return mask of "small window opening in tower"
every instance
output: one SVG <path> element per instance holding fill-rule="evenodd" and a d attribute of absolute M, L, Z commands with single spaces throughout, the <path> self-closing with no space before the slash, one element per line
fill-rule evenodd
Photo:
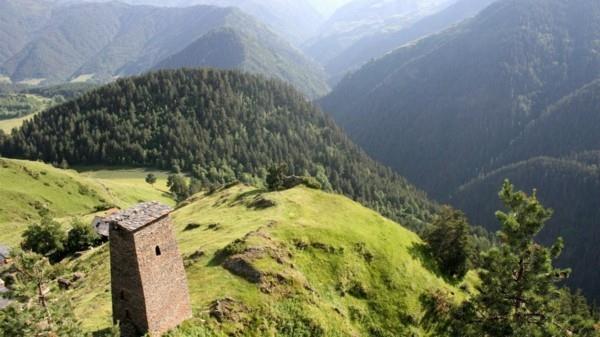
<path fill-rule="evenodd" d="M 156 256 L 160 256 L 161 254 L 161 250 L 159 246 L 156 246 L 155 250 Z"/>
<path fill-rule="evenodd" d="M 131 320 L 131 318 L 129 310 L 126 310 L 125 313 L 125 319 L 130 320 Z"/>
<path fill-rule="evenodd" d="M 120 299 L 124 301 L 125 300 L 125 296 L 124 291 L 120 291 L 120 296 L 119 294 L 120 298 Z"/>

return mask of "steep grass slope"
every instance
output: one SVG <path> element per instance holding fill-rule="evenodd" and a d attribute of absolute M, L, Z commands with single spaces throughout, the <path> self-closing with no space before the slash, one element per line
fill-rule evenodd
<path fill-rule="evenodd" d="M 281 192 L 267 193 L 241 184 L 219 190 L 212 194 L 200 194 L 193 197 L 173 213 L 176 235 L 185 261 L 194 314 L 194 318 L 172 336 L 405 336 L 411 331 L 419 335 L 424 333 L 418 326 L 421 310 L 419 295 L 429 289 L 444 288 L 456 292 L 431 270 L 429 260 L 423 253 L 423 244 L 416 234 L 342 196 L 301 187 Z M 76 312 L 90 331 L 101 331 L 110 325 L 110 298 L 108 249 L 105 245 L 68 264 L 72 272 L 84 272 L 86 277 L 69 292 L 76 305 Z M 226 268 L 231 262 L 242 260 L 247 265 L 232 272 Z M 272 201 L 276 206 L 262 208 L 258 206 L 267 204 L 265 200 Z"/>
<path fill-rule="evenodd" d="M 98 211 L 112 206 L 125 207 L 144 200 L 159 200 L 166 203 L 172 203 L 172 199 L 165 197 L 160 188 L 164 188 L 164 177 L 153 188 L 144 182 L 145 172 L 141 171 L 135 176 L 129 171 L 111 171 L 111 173 L 102 173 L 102 178 L 87 177 L 70 170 L 62 170 L 42 163 L 7 159 L 0 158 L 0 244 L 17 245 L 20 241 L 20 235 L 29 223 L 39 221 L 42 213 L 47 212 L 52 217 L 62 222 L 67 222 L 74 217 L 89 219 Z M 126 175 L 128 179 L 117 179 Z"/>

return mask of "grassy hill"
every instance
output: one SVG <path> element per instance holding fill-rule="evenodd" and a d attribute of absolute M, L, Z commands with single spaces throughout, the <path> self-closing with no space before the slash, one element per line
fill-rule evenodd
<path fill-rule="evenodd" d="M 441 288 L 461 293 L 437 276 L 423 250 L 423 244 L 416 234 L 342 196 L 300 187 L 288 191 L 268 193 L 240 184 L 213 193 L 195 195 L 173 213 L 176 235 L 185 261 L 195 318 L 172 336 L 402 336 L 422 332 L 418 324 L 421 314 L 420 295 L 427 290 Z M 76 305 L 76 312 L 90 331 L 103 330 L 110 325 L 110 291 L 107 247 L 101 247 L 67 264 L 72 271 L 85 272 L 86 278 L 69 292 Z M 230 258 L 240 258 L 250 263 L 246 271 L 231 272 L 225 267 Z M 256 208 L 256 200 L 270 200 L 276 205 L 265 209 Z M 249 277 L 251 271 L 259 274 L 260 280 Z"/>
<path fill-rule="evenodd" d="M 234 184 L 209 193 L 200 193 L 187 200 L 173 214 L 176 236 L 186 265 L 194 317 L 172 336 L 401 336 L 409 332 L 424 333 L 419 325 L 421 314 L 420 295 L 425 291 L 442 288 L 462 296 L 460 291 L 440 278 L 424 250 L 424 244 L 415 233 L 343 196 L 302 187 L 280 192 L 267 192 L 241 184 Z M 0 199 L 10 201 L 0 204 L 0 243 L 18 244 L 21 230 L 29 223 L 38 219 L 40 207 L 47 208 L 53 218 L 65 223 L 74 217 L 89 219 L 108 202 L 124 208 L 143 200 L 155 200 L 173 204 L 163 193 L 165 174 L 157 171 L 159 182 L 152 188 L 142 180 L 147 171 L 139 169 L 107 169 L 96 167 L 79 168 L 80 172 L 58 169 L 41 163 L 0 158 Z M 81 272 L 86 276 L 67 291 L 86 330 L 100 335 L 111 323 L 110 284 L 108 245 L 84 253 L 81 257 L 64 260 L 65 274 Z M 258 280 L 241 271 L 233 272 L 225 268 L 231 258 L 241 258 L 249 263 L 248 270 L 259 274 Z M 258 207 L 264 199 L 273 202 L 273 207 Z"/>
<path fill-rule="evenodd" d="M 42 163 L 0 158 L 0 234 L 0 244 L 17 245 L 20 241 L 20 235 L 27 225 L 40 220 L 40 213 L 48 211 L 50 216 L 68 224 L 72 218 L 77 217 L 87 219 L 92 219 L 94 213 L 112 206 L 125 207 L 139 202 L 143 200 L 159 200 L 166 203 L 174 203 L 169 197 L 164 195 L 165 182 L 164 175 L 156 174 L 160 179 L 154 188 L 144 182 L 144 176 L 148 173 L 141 170 L 118 170 L 79 174 L 75 171 L 58 169 Z"/>

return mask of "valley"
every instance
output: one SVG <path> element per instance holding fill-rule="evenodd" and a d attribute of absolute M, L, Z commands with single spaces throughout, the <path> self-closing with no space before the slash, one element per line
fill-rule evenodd
<path fill-rule="evenodd" d="M 320 103 L 324 110 L 331 112 L 350 137 L 376 159 L 390 166 L 423 189 L 434 198 L 465 210 L 472 221 L 492 231 L 498 230 L 498 223 L 492 213 L 486 213 L 478 200 L 487 200 L 486 212 L 497 206 L 493 190 L 506 177 L 518 182 L 518 188 L 539 190 L 539 196 L 555 209 L 555 216 L 541 236 L 542 241 L 567 232 L 566 250 L 571 257 L 563 256 L 563 265 L 573 266 L 577 287 L 588 278 L 588 268 L 598 266 L 595 245 L 581 240 L 596 237 L 598 218 L 594 215 L 596 207 L 587 202 L 597 199 L 598 192 L 589 194 L 567 185 L 567 181 L 581 179 L 578 169 L 565 171 L 560 158 L 599 149 L 597 142 L 597 105 L 594 103 L 600 93 L 596 82 L 600 74 L 600 59 L 596 53 L 595 38 L 600 32 L 595 22 L 600 18 L 600 6 L 587 0 L 570 7 L 561 1 L 497 1 L 474 18 L 438 34 L 416 41 L 364 66 L 346 78 Z M 485 184 L 486 177 L 494 176 L 494 185 L 488 184 L 485 199 L 479 189 L 466 202 L 460 187 L 473 180 Z M 553 183 L 563 184 L 565 189 L 573 188 L 571 198 L 553 191 Z M 584 292 L 594 298 L 600 296 L 595 281 L 586 284 Z M 535 165 L 537 170 L 514 170 L 526 163 L 544 160 L 544 165 Z M 586 189 L 595 185 L 595 177 L 578 186 Z M 581 207 L 577 216 L 569 211 Z M 538 158 L 541 156 L 553 157 L 550 161 Z M 573 237 L 571 227 L 575 227 L 577 234 Z M 572 265 L 577 260 L 579 267 Z"/>

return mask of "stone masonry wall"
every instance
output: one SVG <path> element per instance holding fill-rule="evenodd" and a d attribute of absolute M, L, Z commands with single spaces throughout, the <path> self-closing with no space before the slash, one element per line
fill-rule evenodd
<path fill-rule="evenodd" d="M 135 250 L 145 300 L 146 314 L 148 325 L 148 330 L 152 336 L 159 336 L 163 333 L 175 327 L 192 316 L 191 306 L 189 300 L 188 285 L 182 258 L 180 254 L 172 227 L 171 218 L 167 216 L 154 223 L 146 226 L 134 232 Z"/>
<path fill-rule="evenodd" d="M 115 323 L 119 321 L 122 332 L 122 337 L 136 337 L 141 335 L 148 330 L 145 301 L 143 288 L 136 256 L 136 251 L 132 233 L 114 226 L 110 230 L 110 244 L 111 278 L 112 298 L 113 316 Z"/>

